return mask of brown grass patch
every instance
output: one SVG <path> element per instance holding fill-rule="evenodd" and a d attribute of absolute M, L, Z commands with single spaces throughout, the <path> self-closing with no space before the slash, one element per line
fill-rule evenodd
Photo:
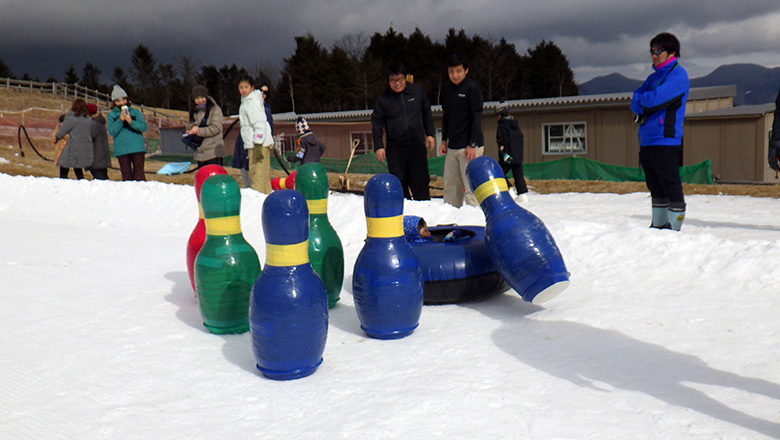
<path fill-rule="evenodd" d="M 55 164 L 38 156 L 24 139 L 22 150 L 25 156 L 21 156 L 17 140 L 7 137 L 0 137 L 0 172 L 11 175 L 22 175 L 44 177 L 59 177 L 59 169 Z M 556 180 L 532 180 L 527 182 L 533 191 L 542 194 L 574 192 L 583 193 L 609 193 L 622 194 L 638 192 L 647 192 L 644 182 L 619 182 Z M 684 184 L 685 194 L 731 195 L 780 198 L 780 185 L 765 184 L 761 185 L 739 185 L 735 184 L 699 185 Z M 145 166 L 147 180 L 171 183 L 193 185 L 194 173 L 169 176 L 155 173 L 167 163 L 147 159 Z M 353 192 L 361 193 L 370 175 L 360 174 L 349 174 L 350 188 Z M 34 138 L 33 142 L 40 153 L 47 158 L 53 158 L 53 145 L 49 139 Z M 443 179 L 439 176 L 431 185 L 431 194 L 435 197 L 442 197 Z M 113 169 L 109 169 L 109 179 L 114 180 L 121 180 L 117 162 L 115 158 L 111 160 Z M 339 173 L 329 173 L 330 189 L 339 190 Z M 240 172 L 227 164 L 226 169 L 240 184 Z M 273 178 L 286 176 L 284 171 L 272 170 L 271 174 Z"/>

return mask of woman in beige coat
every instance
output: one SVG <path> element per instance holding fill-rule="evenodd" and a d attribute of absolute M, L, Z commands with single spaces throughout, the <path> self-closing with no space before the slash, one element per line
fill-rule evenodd
<path fill-rule="evenodd" d="M 195 150 L 193 157 L 197 162 L 199 168 L 209 164 L 216 164 L 221 165 L 225 152 L 223 137 L 223 115 L 221 109 L 210 95 L 206 87 L 201 85 L 196 85 L 192 90 L 187 134 L 203 137 L 201 145 Z"/>

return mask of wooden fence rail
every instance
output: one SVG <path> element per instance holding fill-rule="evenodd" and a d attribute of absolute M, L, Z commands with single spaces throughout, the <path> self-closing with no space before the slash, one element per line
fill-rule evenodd
<path fill-rule="evenodd" d="M 105 108 L 108 108 L 111 102 L 110 95 L 105 93 L 82 86 L 78 84 L 73 84 L 50 82 L 38 82 L 30 80 L 20 80 L 8 78 L 0 78 L 0 86 L 8 89 L 31 90 L 47 93 L 70 100 L 78 98 L 84 99 L 87 103 L 91 102 L 100 105 Z M 181 117 L 174 116 L 152 107 L 147 107 L 142 104 L 134 103 L 145 114 L 151 114 L 156 117 L 180 121 Z"/>

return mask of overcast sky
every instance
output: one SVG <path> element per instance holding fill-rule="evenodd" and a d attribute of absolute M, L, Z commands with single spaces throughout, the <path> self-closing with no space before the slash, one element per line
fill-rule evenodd
<path fill-rule="evenodd" d="M 206 65 L 234 64 L 249 69 L 258 65 L 282 65 L 284 58 L 292 55 L 295 47 L 294 37 L 310 32 L 326 49 L 346 34 L 385 33 L 390 26 L 408 36 L 416 27 L 441 43 L 450 27 L 491 39 L 507 38 L 522 54 L 542 40 L 552 41 L 561 48 L 580 83 L 600 75 L 616 72 L 641 80 L 650 73 L 649 40 L 658 32 L 671 31 L 681 40 L 681 61 L 692 77 L 703 76 L 719 65 L 746 62 L 769 66 L 780 66 L 780 1 L 776 0 L 543 0 L 453 1 L 439 0 L 294 0 L 240 0 L 204 1 L 160 0 L 153 2 L 106 0 L 74 0 L 54 2 L 39 0 L 0 0 L 0 56 L 18 78 L 27 73 L 42 80 L 52 76 L 60 80 L 71 63 L 80 75 L 87 61 L 102 69 L 101 82 L 110 83 L 114 65 L 129 70 L 132 49 L 140 43 L 148 46 L 159 62 L 175 64 L 173 57 L 187 55 Z"/>

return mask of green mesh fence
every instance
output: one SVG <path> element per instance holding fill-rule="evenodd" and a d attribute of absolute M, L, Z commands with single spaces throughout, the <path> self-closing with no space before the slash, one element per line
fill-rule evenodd
<path fill-rule="evenodd" d="M 546 162 L 524 164 L 523 171 L 526 178 L 534 180 L 551 180 L 555 179 L 570 180 L 633 181 L 645 181 L 645 174 L 640 167 L 626 167 L 606 164 L 584 158 L 574 157 L 568 157 L 562 159 Z M 680 167 L 680 175 L 683 183 L 700 184 L 713 184 L 711 169 L 711 163 L 709 159 L 697 164 Z"/>
<path fill-rule="evenodd" d="M 523 164 L 523 170 L 526 178 L 533 180 L 594 180 L 619 182 L 624 181 L 645 181 L 645 175 L 640 167 L 626 167 L 606 164 L 588 159 L 576 157 L 569 157 L 547 162 Z M 700 163 L 680 168 L 680 175 L 683 183 L 697 184 L 713 184 L 711 169 L 711 163 L 709 159 Z M 349 170 L 350 173 L 361 174 L 375 174 L 388 172 L 386 163 L 379 162 L 373 152 L 353 157 Z M 328 172 L 340 174 L 344 174 L 348 160 L 324 158 L 320 161 Z M 438 176 L 443 176 L 444 156 L 428 159 L 429 173 Z M 184 161 L 192 159 L 181 156 L 169 156 L 157 155 L 154 160 L 173 161 Z M 271 157 L 271 167 L 278 170 L 282 169 L 275 157 Z M 299 163 L 284 163 L 288 170 L 293 171 L 299 167 Z M 224 162 L 225 166 L 230 166 L 232 156 L 226 156 Z M 284 157 L 288 157 L 295 153 L 286 153 Z M 511 171 L 507 177 L 512 177 Z"/>
<path fill-rule="evenodd" d="M 627 167 L 605 164 L 597 161 L 576 157 L 568 157 L 559 160 L 537 163 L 526 163 L 523 167 L 525 177 L 534 180 L 587 180 L 618 181 L 645 181 L 644 172 L 638 167 Z M 699 184 L 713 184 L 711 169 L 711 163 L 709 159 L 697 164 L 680 167 L 681 178 L 684 183 Z M 350 166 L 349 172 L 359 174 L 375 174 L 388 172 L 387 165 L 377 160 L 374 152 L 354 157 Z M 330 159 L 322 158 L 321 162 L 328 172 L 343 174 L 348 160 Z M 430 174 L 443 176 L 444 156 L 428 159 Z M 274 158 L 271 164 L 276 169 L 281 169 Z M 291 171 L 297 168 L 297 164 L 286 165 Z M 512 177 L 511 172 L 508 177 Z"/>

